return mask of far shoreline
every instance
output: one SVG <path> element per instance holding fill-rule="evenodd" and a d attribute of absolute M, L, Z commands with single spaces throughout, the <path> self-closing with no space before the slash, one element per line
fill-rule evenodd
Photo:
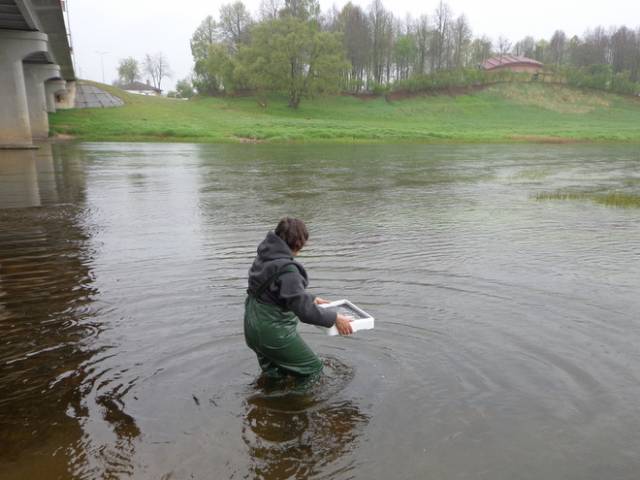
<path fill-rule="evenodd" d="M 413 96 L 389 102 L 383 97 L 362 100 L 351 96 L 327 96 L 304 100 L 298 109 L 288 109 L 285 98 L 274 95 L 262 103 L 255 97 L 203 97 L 186 101 L 129 94 L 112 87 L 105 86 L 111 93 L 120 95 L 125 103 L 122 107 L 63 110 L 50 115 L 50 136 L 55 141 L 70 139 L 78 141 L 204 143 L 219 144 L 333 144 L 346 145 L 369 144 L 575 144 L 640 143 L 640 101 L 620 95 L 553 84 L 515 82 L 498 84 L 464 94 Z"/>

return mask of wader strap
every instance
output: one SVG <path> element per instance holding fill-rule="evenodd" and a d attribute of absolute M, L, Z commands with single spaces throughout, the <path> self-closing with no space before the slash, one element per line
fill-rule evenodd
<path fill-rule="evenodd" d="M 264 282 L 254 291 L 247 289 L 247 294 L 257 299 L 259 299 L 269 286 L 280 276 L 285 273 L 294 272 L 298 271 L 296 266 L 294 270 L 286 267 L 297 265 L 293 262 L 290 262 L 283 265 L 277 269 L 275 273 Z"/>

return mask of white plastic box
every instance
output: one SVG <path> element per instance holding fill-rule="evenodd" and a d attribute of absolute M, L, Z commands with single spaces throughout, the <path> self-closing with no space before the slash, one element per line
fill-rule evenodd
<path fill-rule="evenodd" d="M 354 333 L 359 330 L 366 330 L 374 328 L 374 318 L 369 314 L 346 299 L 342 299 L 330 303 L 317 305 L 320 307 L 332 309 L 338 313 L 351 318 L 351 326 Z M 330 328 L 322 327 L 318 327 L 325 331 L 327 335 L 331 336 L 340 335 L 335 325 Z"/>

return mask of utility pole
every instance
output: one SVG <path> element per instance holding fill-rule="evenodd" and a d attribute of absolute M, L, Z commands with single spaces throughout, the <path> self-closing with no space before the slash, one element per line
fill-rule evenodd
<path fill-rule="evenodd" d="M 96 51 L 95 53 L 99 54 L 101 59 L 102 80 L 102 83 L 107 83 L 105 82 L 104 65 L 104 55 L 108 54 L 110 52 L 104 51 Z"/>

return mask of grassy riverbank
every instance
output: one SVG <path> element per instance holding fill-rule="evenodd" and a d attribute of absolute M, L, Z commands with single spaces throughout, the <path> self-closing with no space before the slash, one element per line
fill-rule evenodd
<path fill-rule="evenodd" d="M 118 108 L 61 111 L 50 116 L 52 135 L 70 135 L 83 140 L 227 142 L 286 142 L 291 141 L 344 143 L 371 142 L 574 142 L 601 141 L 640 142 L 640 100 L 601 92 L 579 90 L 559 85 L 513 84 L 494 85 L 483 90 L 456 95 L 417 96 L 388 101 L 383 98 L 362 99 L 349 96 L 323 97 L 303 102 L 298 110 L 288 109 L 283 98 L 271 97 L 266 107 L 260 106 L 255 98 L 205 98 L 186 101 L 174 99 L 134 96 L 110 87 L 104 87 L 125 99 L 126 105 Z"/>

